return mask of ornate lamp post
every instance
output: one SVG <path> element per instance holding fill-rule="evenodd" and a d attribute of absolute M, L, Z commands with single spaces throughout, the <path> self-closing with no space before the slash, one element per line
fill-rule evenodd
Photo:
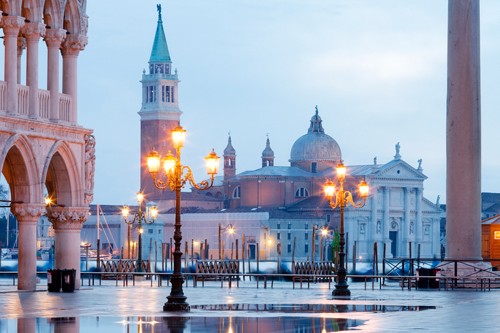
<path fill-rule="evenodd" d="M 158 210 L 156 206 L 152 206 L 147 208 L 145 212 L 143 209 L 144 199 L 144 194 L 141 192 L 137 192 L 137 201 L 139 205 L 138 211 L 134 215 L 132 220 L 129 219 L 130 211 L 129 207 L 125 205 L 122 209 L 122 215 L 125 221 L 128 225 L 128 246 L 129 260 L 130 258 L 130 228 L 132 224 L 137 223 L 138 225 L 138 254 L 137 265 L 136 272 L 142 272 L 142 235 L 143 231 L 142 227 L 142 223 L 148 224 L 152 224 L 155 220 L 158 214 Z"/>
<path fill-rule="evenodd" d="M 175 192 L 176 203 L 175 212 L 174 239 L 174 270 L 170 281 L 172 286 L 170 295 L 167 297 L 168 301 L 164 304 L 163 311 L 189 311 L 189 305 L 186 301 L 187 297 L 183 293 L 182 285 L 184 281 L 181 271 L 181 242 L 182 238 L 181 227 L 181 190 L 188 181 L 195 188 L 199 190 L 207 190 L 213 186 L 214 178 L 217 172 L 220 159 L 213 150 L 205 157 L 207 170 L 210 180 L 204 180 L 199 183 L 196 183 L 190 167 L 181 164 L 181 148 L 183 147 L 186 131 L 180 126 L 178 126 L 171 131 L 172 137 L 172 143 L 176 152 L 176 157 L 169 151 L 166 156 L 162 158 L 154 149 L 147 157 L 148 170 L 152 177 L 155 187 L 162 190 L 170 190 Z"/>
<path fill-rule="evenodd" d="M 345 242 L 344 219 L 344 211 L 346 206 L 350 205 L 356 208 L 360 208 L 364 206 L 369 192 L 368 184 L 363 180 L 358 184 L 358 189 L 360 200 L 356 202 L 354 200 L 351 192 L 343 189 L 344 182 L 346 174 L 346 168 L 341 160 L 336 169 L 337 177 L 339 184 L 338 190 L 336 189 L 333 181 L 327 180 L 324 186 L 324 192 L 331 208 L 334 209 L 338 207 L 340 208 L 340 222 L 339 243 L 340 247 L 339 256 L 338 280 L 332 295 L 341 297 L 350 296 L 350 292 L 346 280 L 345 254 L 344 250 Z"/>

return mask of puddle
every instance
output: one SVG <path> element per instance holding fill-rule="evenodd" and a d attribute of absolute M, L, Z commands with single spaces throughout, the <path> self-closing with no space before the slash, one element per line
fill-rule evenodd
<path fill-rule="evenodd" d="M 155 332 L 190 333 L 208 333 L 212 332 L 225 333 L 264 332 L 268 333 L 279 332 L 337 332 L 352 329 L 363 324 L 367 321 L 354 319 L 287 316 L 258 318 L 254 317 L 216 317 L 191 317 L 187 316 L 177 317 L 79 317 L 57 318 L 34 318 L 0 319 L 0 332 L 36 333 L 55 332 L 83 333 L 88 332 L 96 333 L 103 332 L 109 333 L 122 332 L 132 333 Z"/>
<path fill-rule="evenodd" d="M 289 313 L 339 313 L 362 312 L 369 312 L 373 313 L 405 311 L 420 311 L 437 308 L 433 306 L 407 306 L 393 305 L 347 304 L 213 304 L 211 305 L 194 305 L 190 307 L 193 309 L 212 311 L 257 311 Z"/>
<path fill-rule="evenodd" d="M 331 314 L 370 313 L 378 313 L 404 311 L 420 311 L 437 308 L 432 306 L 367 305 L 351 304 L 221 304 L 217 305 L 191 305 L 191 312 L 180 316 L 126 316 L 95 316 L 43 318 L 24 318 L 0 319 L 0 333 L 8 332 L 33 333 L 58 332 L 78 333 L 82 332 L 105 333 L 125 332 L 129 333 L 160 332 L 189 333 L 195 332 L 211 333 L 209 332 L 226 333 L 264 332 L 268 333 L 279 332 L 334 332 L 361 329 L 357 327 L 368 323 L 366 319 L 340 318 L 344 315 L 333 315 Z"/>

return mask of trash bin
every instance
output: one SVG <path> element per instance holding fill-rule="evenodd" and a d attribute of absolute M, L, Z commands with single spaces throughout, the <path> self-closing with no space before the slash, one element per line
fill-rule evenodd
<path fill-rule="evenodd" d="M 420 289 L 429 289 L 427 288 L 435 289 L 439 288 L 439 280 L 435 278 L 431 278 L 436 276 L 438 269 L 428 268 L 418 268 L 417 271 L 419 276 L 417 283 L 417 287 Z M 424 277 L 420 277 L 421 276 L 426 276 Z"/>
<path fill-rule="evenodd" d="M 61 271 L 57 269 L 53 269 L 55 270 L 49 270 L 47 271 L 47 275 L 48 291 L 51 292 L 59 292 L 61 289 Z"/>
<path fill-rule="evenodd" d="M 65 269 L 63 270 L 62 271 L 61 277 L 62 283 L 62 291 L 65 292 L 74 292 L 75 288 L 75 284 L 76 270 L 74 269 Z"/>

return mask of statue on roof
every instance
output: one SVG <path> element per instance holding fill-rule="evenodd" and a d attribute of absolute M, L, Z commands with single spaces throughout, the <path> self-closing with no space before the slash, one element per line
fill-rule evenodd
<path fill-rule="evenodd" d="M 161 14 L 161 4 L 157 4 L 158 18 L 159 21 L 162 21 Z"/>
<path fill-rule="evenodd" d="M 396 155 L 394 157 L 395 159 L 399 159 L 401 158 L 400 151 L 400 144 L 399 142 L 395 145 Z"/>

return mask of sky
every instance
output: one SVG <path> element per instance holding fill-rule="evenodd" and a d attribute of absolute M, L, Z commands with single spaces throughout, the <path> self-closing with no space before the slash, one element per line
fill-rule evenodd
<path fill-rule="evenodd" d="M 446 162 L 447 0 L 164 0 L 107 0 L 87 2 L 89 20 L 88 45 L 79 55 L 79 110 L 78 121 L 81 126 L 93 129 L 96 140 L 96 163 L 94 204 L 133 204 L 140 185 L 140 139 L 141 77 L 150 56 L 157 20 L 156 3 L 162 3 L 162 16 L 171 58 L 179 76 L 179 104 L 182 111 L 181 124 L 187 131 L 187 142 L 182 152 L 182 163 L 191 167 L 197 180 L 205 179 L 203 158 L 213 148 L 221 156 L 230 132 L 237 155 L 237 173 L 260 168 L 267 135 L 275 154 L 275 165 L 288 166 L 291 148 L 295 140 L 306 133 L 317 104 L 326 133 L 339 143 L 345 165 L 371 164 L 376 156 L 379 164 L 390 162 L 395 154 L 395 145 L 400 142 L 402 159 L 416 168 L 420 158 L 426 179 L 423 195 L 434 203 L 438 194 L 444 204 L 446 196 Z M 499 112 L 500 96 L 497 85 L 500 70 L 500 0 L 481 0 L 482 192 L 500 192 Z"/>

